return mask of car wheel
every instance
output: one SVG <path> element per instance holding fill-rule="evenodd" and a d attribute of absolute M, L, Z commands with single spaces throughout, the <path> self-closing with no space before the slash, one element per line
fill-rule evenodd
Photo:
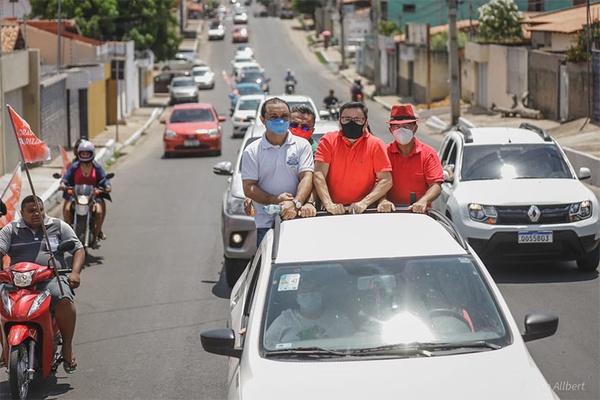
<path fill-rule="evenodd" d="M 164 153 L 164 158 L 166 159 L 171 158 L 171 153 L 165 152 Z"/>
<path fill-rule="evenodd" d="M 577 265 L 580 270 L 585 271 L 593 271 L 597 269 L 600 261 L 600 243 L 594 250 L 583 257 L 577 260 Z"/>
<path fill-rule="evenodd" d="M 235 259 L 230 258 L 224 255 L 224 264 L 225 278 L 227 283 L 229 287 L 233 287 L 243 272 L 247 262 L 247 260 Z"/>

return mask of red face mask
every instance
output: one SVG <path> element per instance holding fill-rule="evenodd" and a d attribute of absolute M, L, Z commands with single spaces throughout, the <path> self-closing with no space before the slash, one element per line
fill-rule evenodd
<path fill-rule="evenodd" d="M 303 130 L 301 126 L 296 126 L 298 127 L 290 127 L 289 130 L 291 133 L 295 135 L 306 139 L 307 140 L 311 139 L 312 134 L 312 130 Z"/>

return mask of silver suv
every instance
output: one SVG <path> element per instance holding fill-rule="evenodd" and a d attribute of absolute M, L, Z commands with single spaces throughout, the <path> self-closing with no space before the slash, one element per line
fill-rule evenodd
<path fill-rule="evenodd" d="M 592 177 L 590 169 L 583 167 L 576 173 L 559 144 L 541 128 L 525 123 L 518 128 L 500 127 L 476 128 L 459 125 L 447 134 L 438 153 L 444 169 L 444 182 L 442 186 L 442 194 L 432 205 L 451 219 L 473 248 L 484 258 L 494 255 L 505 261 L 527 259 L 538 261 L 557 260 L 575 260 L 580 270 L 594 270 L 598 268 L 600 251 L 599 203 L 593 192 L 579 181 Z"/>

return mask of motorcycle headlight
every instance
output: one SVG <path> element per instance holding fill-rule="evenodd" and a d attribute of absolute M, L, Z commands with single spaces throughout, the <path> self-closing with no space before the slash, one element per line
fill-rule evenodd
<path fill-rule="evenodd" d="M 4 308 L 9 315 L 12 315 L 12 308 L 13 304 L 10 298 L 9 291 L 7 290 L 2 290 L 1 294 L 2 302 Z"/>
<path fill-rule="evenodd" d="M 28 313 L 28 316 L 33 314 L 37 311 L 38 311 L 43 302 L 50 296 L 50 293 L 47 289 L 46 291 L 39 293 L 37 297 L 33 301 Z"/>
<path fill-rule="evenodd" d="M 483 205 L 475 203 L 471 203 L 468 207 L 469 212 L 469 216 L 473 221 L 480 222 L 488 224 L 496 224 L 497 222 L 498 215 L 497 211 L 494 206 Z"/>
<path fill-rule="evenodd" d="M 571 222 L 575 222 L 577 221 L 584 220 L 591 217 L 592 213 L 592 205 L 591 201 L 587 200 L 582 202 L 578 203 L 571 204 L 569 211 L 569 217 Z"/>
<path fill-rule="evenodd" d="M 168 138 L 176 138 L 177 136 L 177 135 L 174 131 L 170 130 L 166 130 L 164 134 L 165 137 Z"/>
<path fill-rule="evenodd" d="M 13 277 L 13 282 L 15 286 L 20 287 L 26 287 L 31 285 L 32 283 L 34 271 L 20 272 L 12 271 Z"/>
<path fill-rule="evenodd" d="M 228 196 L 227 205 L 227 210 L 226 208 L 227 213 L 231 214 L 242 215 L 246 215 L 244 211 L 244 199 L 232 196 Z"/>
<path fill-rule="evenodd" d="M 89 201 L 87 196 L 82 195 L 77 197 L 77 203 L 81 205 L 88 205 Z"/>

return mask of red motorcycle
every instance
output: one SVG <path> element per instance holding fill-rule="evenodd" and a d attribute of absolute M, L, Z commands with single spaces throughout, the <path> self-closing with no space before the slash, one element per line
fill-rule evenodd
<path fill-rule="evenodd" d="M 8 370 L 11 398 L 16 399 L 27 399 L 29 384 L 36 378 L 46 379 L 50 374 L 55 372 L 62 361 L 61 349 L 62 339 L 57 323 L 50 311 L 51 296 L 49 292 L 36 290 L 36 284 L 52 279 L 55 275 L 55 269 L 49 265 L 43 266 L 29 262 L 20 262 L 0 271 L 0 282 L 7 284 L 1 291 L 2 307 L 0 311 L 0 322 L 2 330 L 2 338 L 3 350 Z M 53 256 L 73 249 L 76 244 L 72 241 L 60 243 Z M 59 273 L 67 273 L 71 270 L 58 270 Z"/>

